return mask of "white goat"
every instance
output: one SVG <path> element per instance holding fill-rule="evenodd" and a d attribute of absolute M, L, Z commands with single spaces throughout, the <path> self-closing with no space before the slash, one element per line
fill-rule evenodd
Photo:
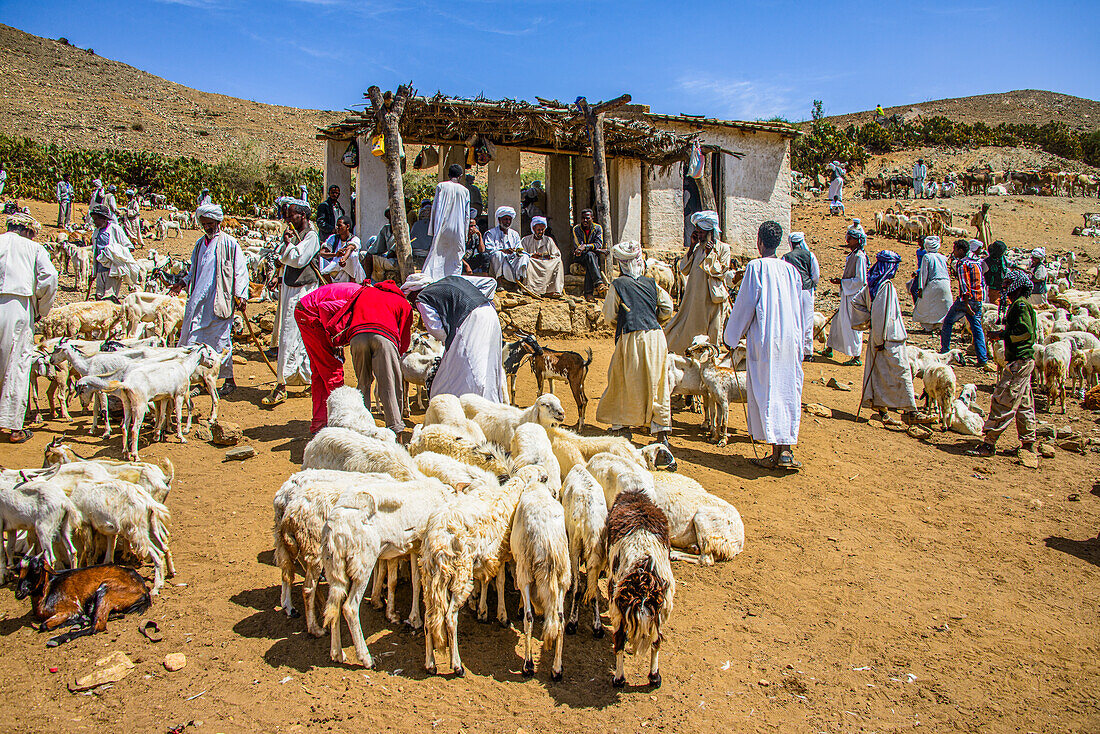
<path fill-rule="evenodd" d="M 922 379 L 924 386 L 925 408 L 933 405 L 940 422 L 941 430 L 947 431 L 949 426 L 949 416 L 955 397 L 957 382 L 954 372 L 950 366 L 943 364 L 934 364 L 925 368 Z"/>
<path fill-rule="evenodd" d="M 400 481 L 423 478 L 408 452 L 399 444 L 369 437 L 348 428 L 327 427 L 320 430 L 304 448 L 302 469 L 326 469 L 350 472 L 370 473 L 375 472 L 385 473 Z"/>
<path fill-rule="evenodd" d="M 569 618 L 565 630 L 567 634 L 577 633 L 579 609 L 576 598 L 580 586 L 581 566 L 585 566 L 584 579 L 583 604 L 593 604 L 593 637 L 598 638 L 603 637 L 603 629 L 599 608 L 599 596 L 598 579 L 606 567 L 607 558 L 606 537 L 607 508 L 602 487 L 584 466 L 574 466 L 565 478 L 562 489 L 562 501 L 568 538 L 572 576 L 569 592 Z"/>
<path fill-rule="evenodd" d="M 77 552 L 72 540 L 72 532 L 81 523 L 79 511 L 65 492 L 60 486 L 51 482 L 49 476 L 39 476 L 25 481 L 20 478 L 20 472 L 5 471 L 0 487 L 0 542 L 4 541 L 4 533 L 8 534 L 0 559 L 0 581 L 4 581 L 13 558 L 17 531 L 24 531 L 34 534 L 35 550 L 44 553 L 46 559 L 52 566 L 56 566 L 54 543 L 59 540 L 66 554 L 66 563 L 71 567 L 77 567 Z"/>
<path fill-rule="evenodd" d="M 712 417 L 711 432 L 712 438 L 719 447 L 727 444 L 728 407 L 731 402 L 744 403 L 747 399 L 747 374 L 729 368 L 719 367 L 716 362 L 720 351 L 714 345 L 706 343 L 691 346 L 688 350 L 688 356 L 697 363 L 702 381 L 706 389 L 706 401 L 710 404 Z"/>
<path fill-rule="evenodd" d="M 561 402 L 554 394 L 542 394 L 529 408 L 522 409 L 489 400 L 476 394 L 468 394 L 461 396 L 460 400 L 466 415 L 481 427 L 487 440 L 506 446 L 511 444 L 512 436 L 517 426 L 523 423 L 537 423 L 546 428 L 559 425 L 564 421 L 565 415 Z"/>

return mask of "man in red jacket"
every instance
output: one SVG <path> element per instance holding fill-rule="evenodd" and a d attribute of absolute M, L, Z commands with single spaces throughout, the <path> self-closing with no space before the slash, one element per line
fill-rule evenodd
<path fill-rule="evenodd" d="M 311 432 L 315 433 L 327 424 L 327 400 L 330 392 L 344 383 L 342 347 L 350 343 L 359 386 L 368 405 L 372 377 L 377 377 L 387 426 L 399 434 L 404 429 L 397 393 L 401 385 L 399 355 L 408 349 L 412 316 L 411 308 L 394 282 L 385 282 L 372 286 L 353 283 L 336 283 L 323 286 L 302 297 L 295 310 L 295 318 L 313 369 L 311 389 L 313 405 Z M 362 360 L 364 351 L 378 354 L 377 358 Z"/>

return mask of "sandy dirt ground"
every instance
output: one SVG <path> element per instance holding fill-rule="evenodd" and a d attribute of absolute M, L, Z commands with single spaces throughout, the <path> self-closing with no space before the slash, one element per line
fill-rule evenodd
<path fill-rule="evenodd" d="M 920 440 L 855 417 L 862 369 L 821 362 L 806 365 L 805 400 L 830 407 L 833 418 L 803 417 L 798 453 L 806 468 L 795 476 L 774 476 L 754 468 L 743 408 L 731 405 L 731 445 L 717 449 L 700 435 L 698 414 L 676 412 L 672 442 L 682 472 L 739 507 L 746 526 L 746 549 L 737 559 L 708 568 L 676 563 L 677 594 L 661 657 L 664 685 L 656 691 L 645 685 L 645 662 L 630 661 L 626 690 L 611 688 L 611 640 L 593 640 L 587 624 L 565 643 L 565 681 L 552 684 L 542 664 L 534 680 L 522 678 L 518 595 L 508 586 L 509 629 L 480 625 L 464 611 L 459 636 L 468 675 L 428 677 L 423 671 L 423 637 L 390 624 L 367 604 L 362 618 L 379 671 L 331 663 L 327 640 L 308 637 L 302 619 L 288 619 L 279 609 L 279 573 L 272 564 L 271 501 L 275 489 L 297 468 L 308 436 L 309 399 L 298 394 L 270 412 L 256 407 L 272 380 L 254 349 L 245 347 L 237 373 L 241 390 L 221 403 L 222 418 L 240 423 L 258 455 L 243 463 L 223 463 L 224 450 L 196 440 L 149 445 L 142 458 L 171 457 L 177 473 L 168 502 L 177 575 L 145 615 L 112 621 L 107 632 L 51 650 L 31 627 L 28 605 L 0 591 L 0 631 L 6 663 L 0 667 L 0 728 L 13 731 L 165 731 L 190 722 L 186 732 L 335 730 L 545 732 L 602 731 L 899 732 L 1100 732 L 1100 602 L 1100 494 L 1095 453 L 1058 452 L 1036 472 L 1017 465 L 1007 456 L 978 460 L 962 455 L 968 441 L 953 433 Z M 994 230 L 1012 245 L 1043 240 L 1056 251 L 1082 245 L 1067 234 L 1081 203 L 1010 199 L 994 201 Z M 4 467 L 38 467 L 46 442 L 64 433 L 84 456 L 118 457 L 120 440 L 88 437 L 89 417 L 78 414 L 72 426 L 49 420 L 26 445 L 0 447 Z M 843 221 L 825 216 L 823 201 L 795 208 L 794 223 L 814 241 L 826 277 L 840 273 Z M 115 649 L 125 651 L 137 665 L 128 678 L 90 694 L 70 694 L 65 686 Z M 602 392 L 613 344 L 606 339 L 566 344 L 596 350 L 587 389 L 594 402 Z M 1067 416 L 1040 414 L 1041 419 L 1096 437 L 1096 417 L 1072 403 Z M 991 378 L 961 367 L 960 381 L 980 384 L 982 407 L 988 407 Z M 154 645 L 138 634 L 139 618 L 157 620 L 165 639 Z M 170 652 L 186 653 L 186 668 L 169 674 L 160 662 Z M 534 377 L 523 371 L 517 396 L 522 404 L 534 399 Z M 877 203 L 855 201 L 848 211 L 869 221 Z M 195 240 L 192 234 L 166 248 L 181 256 Z M 854 388 L 851 393 L 823 386 L 830 376 Z M 35 213 L 49 222 L 55 209 L 35 204 Z M 409 604 L 408 583 L 402 583 L 398 604 Z M 872 237 L 869 250 L 897 244 Z M 195 404 L 206 415 L 210 404 L 204 395 Z M 576 407 L 565 397 L 570 421 Z"/>

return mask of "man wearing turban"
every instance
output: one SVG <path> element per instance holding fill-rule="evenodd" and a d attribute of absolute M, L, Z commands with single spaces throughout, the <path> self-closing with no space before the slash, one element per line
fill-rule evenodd
<path fill-rule="evenodd" d="M 554 297 L 560 296 L 564 287 L 564 269 L 560 252 L 554 240 L 546 234 L 547 220 L 542 216 L 534 216 L 531 221 L 532 234 L 521 239 L 521 246 L 530 257 L 526 270 L 526 286 L 536 294 Z"/>
<path fill-rule="evenodd" d="M 516 214 L 515 208 L 505 205 L 497 208 L 495 213 L 497 225 L 485 233 L 484 240 L 485 250 L 489 256 L 492 276 L 516 283 L 524 277 L 530 257 L 523 249 L 518 232 L 509 228 Z"/>
<path fill-rule="evenodd" d="M 608 288 L 603 307 L 604 318 L 616 327 L 615 348 L 608 371 L 608 381 L 597 410 L 597 421 L 611 424 L 612 431 L 629 433 L 632 427 L 648 427 L 651 434 L 667 445 L 671 422 L 670 393 L 666 370 L 667 346 L 661 324 L 671 318 L 673 306 L 670 296 L 650 278 L 643 275 L 645 267 L 643 252 L 636 242 L 623 242 L 611 247 L 611 255 L 621 274 Z"/>
<path fill-rule="evenodd" d="M 44 248 L 32 240 L 41 225 L 25 213 L 8 217 L 6 234 L 0 235 L 0 430 L 5 430 L 9 443 L 23 443 L 31 437 L 31 432 L 22 428 L 28 399 L 35 322 L 45 317 L 50 310 L 57 290 L 57 272 Z"/>
<path fill-rule="evenodd" d="M 806 245 L 804 232 L 792 232 L 788 239 L 791 249 L 781 258 L 789 263 L 798 271 L 801 281 L 801 306 L 804 331 L 804 361 L 814 361 L 813 342 L 814 338 L 813 323 L 815 293 L 820 277 L 819 261 Z"/>
<path fill-rule="evenodd" d="M 728 293 L 723 276 L 730 267 L 731 253 L 730 246 L 716 237 L 721 233 L 718 214 L 713 211 L 701 211 L 692 215 L 690 220 L 694 227 L 688 252 L 677 263 L 678 269 L 686 278 L 680 309 L 664 327 L 669 351 L 681 354 L 691 345 L 695 336 L 702 334 L 707 336 L 711 344 L 718 344 L 729 308 Z"/>
<path fill-rule="evenodd" d="M 470 203 L 470 192 L 462 182 L 464 171 L 462 164 L 450 165 L 448 172 L 449 180 L 438 184 L 435 190 L 429 224 L 429 234 L 433 236 L 431 248 L 428 252 L 421 271 L 430 279 L 437 280 L 448 276 L 461 274 L 468 226 Z"/>
<path fill-rule="evenodd" d="M 866 243 L 866 236 L 862 229 L 853 226 L 846 232 L 846 245 L 849 249 L 849 254 L 846 259 L 844 273 L 840 278 L 834 278 L 829 281 L 840 286 L 840 305 L 831 323 L 826 349 L 821 356 L 828 358 L 833 358 L 834 349 L 849 356 L 848 365 L 860 365 L 860 355 L 862 351 L 863 334 L 852 327 L 851 314 L 851 305 L 856 295 L 867 285 L 867 262 L 864 250 Z"/>
<path fill-rule="evenodd" d="M 1031 297 L 1031 303 L 1037 306 L 1046 305 L 1047 301 L 1048 285 L 1047 281 L 1048 273 L 1045 263 L 1046 252 L 1045 248 L 1039 247 L 1032 250 L 1031 254 L 1030 275 L 1032 283 Z"/>
<path fill-rule="evenodd" d="M 220 206 L 207 202 L 196 209 L 196 221 L 205 234 L 197 240 L 192 253 L 189 269 L 182 283 L 173 287 L 171 292 L 178 295 L 186 285 L 188 294 L 180 332 L 179 347 L 205 343 L 219 353 L 228 348 L 231 352 L 223 359 L 219 376 L 225 380 L 219 394 L 223 396 L 231 394 L 236 388 L 233 371 L 232 346 L 233 313 L 238 310 L 245 314 L 249 292 L 249 275 L 244 254 L 235 238 L 220 230 L 224 215 Z"/>

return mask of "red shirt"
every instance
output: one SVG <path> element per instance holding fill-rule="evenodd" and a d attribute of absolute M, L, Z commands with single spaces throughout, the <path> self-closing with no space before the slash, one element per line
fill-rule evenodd
<path fill-rule="evenodd" d="M 334 346 L 345 346 L 356 334 L 373 333 L 385 337 L 393 342 L 399 354 L 404 354 L 409 348 L 413 309 L 395 282 L 388 280 L 373 285 L 365 284 L 354 293 L 326 325 L 326 330 L 331 334 Z"/>
<path fill-rule="evenodd" d="M 361 286 L 357 283 L 335 283 L 321 286 L 302 297 L 295 308 L 319 320 L 324 328 L 331 334 L 330 324 L 334 316 L 343 309 L 349 299 L 360 290 Z"/>

